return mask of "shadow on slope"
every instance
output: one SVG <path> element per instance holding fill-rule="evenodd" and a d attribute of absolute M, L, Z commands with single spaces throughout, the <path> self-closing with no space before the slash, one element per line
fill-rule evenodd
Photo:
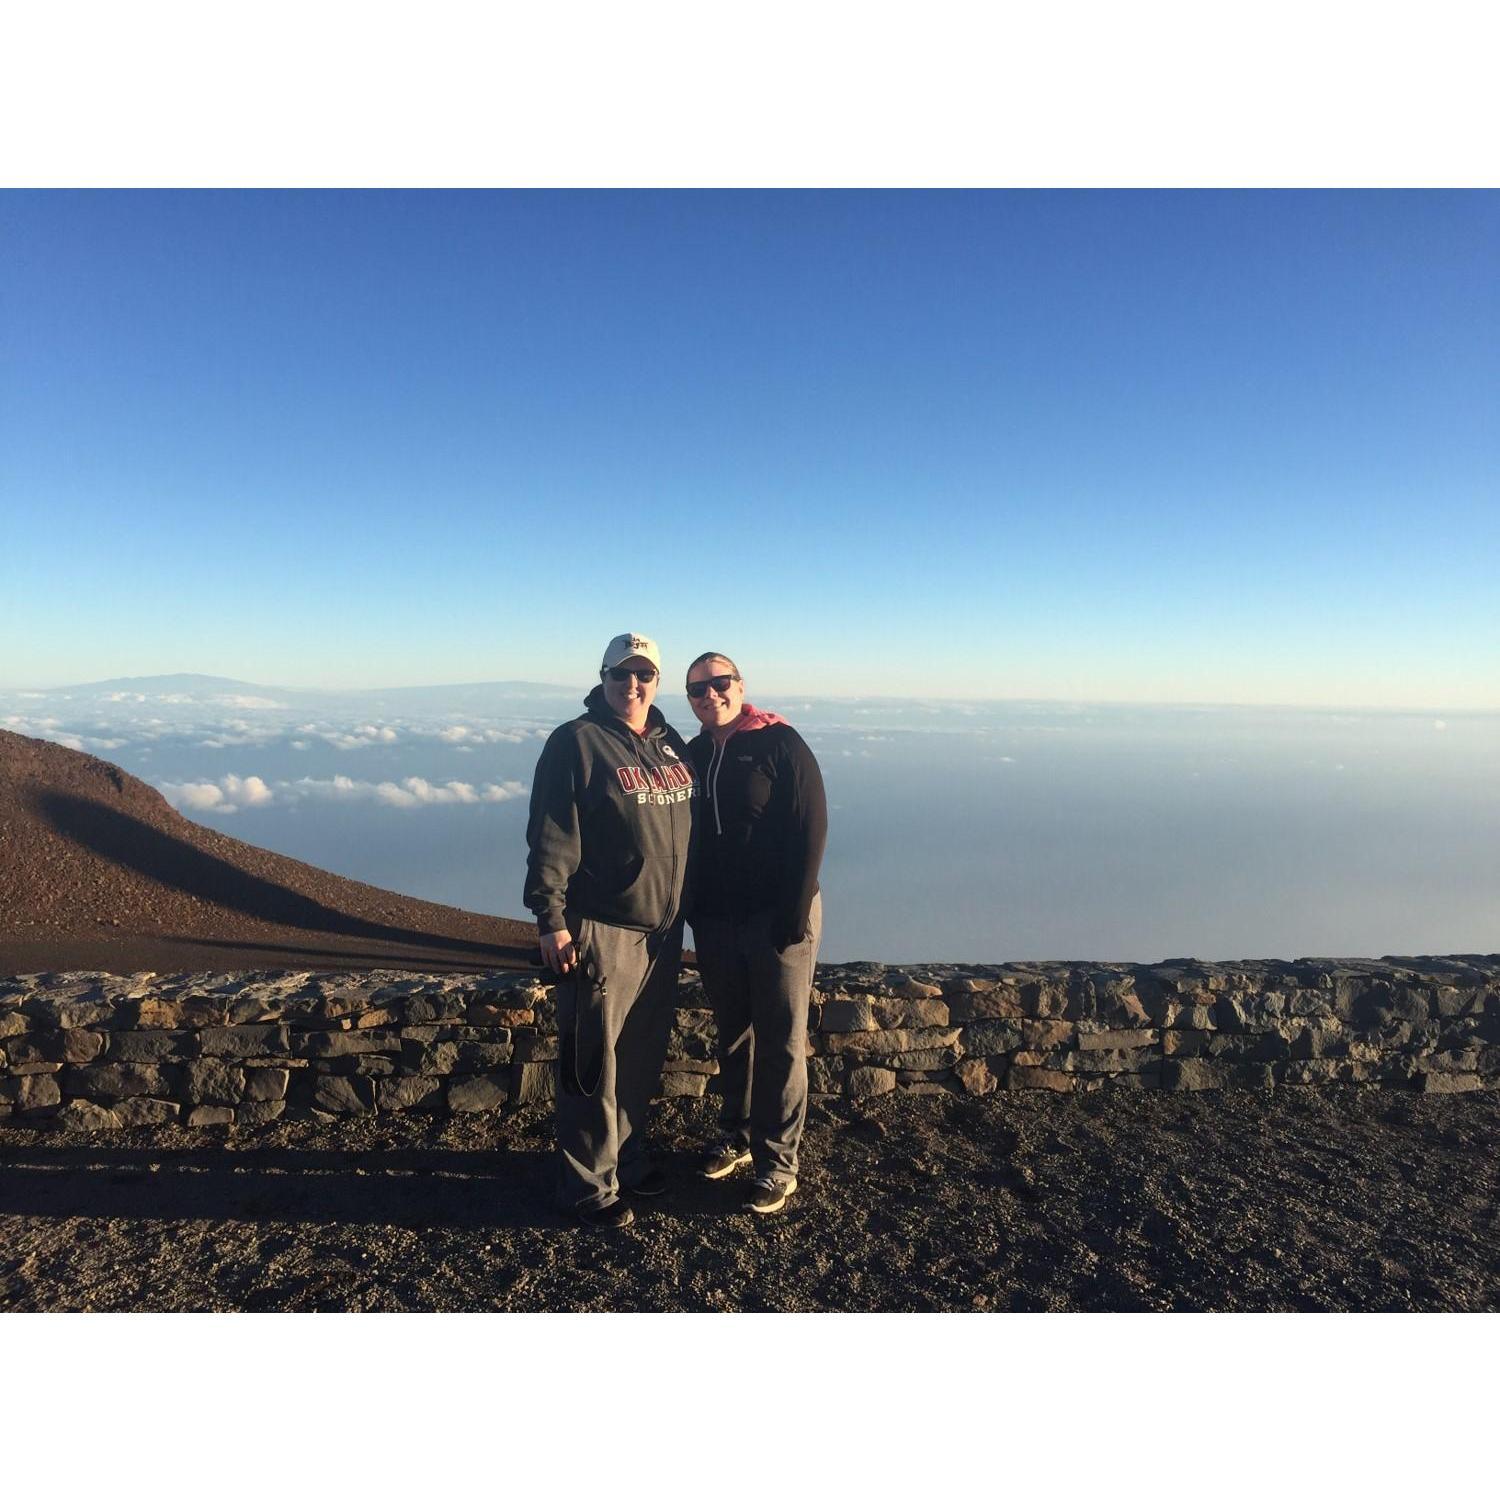
<path fill-rule="evenodd" d="M 83 848 L 163 886 L 198 898 L 255 921 L 310 932 L 420 949 L 459 950 L 494 962 L 523 963 L 530 959 L 530 951 L 367 920 L 249 872 L 124 813 L 86 798 L 44 791 L 34 798 L 34 808 L 56 832 Z M 184 937 L 182 941 L 212 942 Z"/>

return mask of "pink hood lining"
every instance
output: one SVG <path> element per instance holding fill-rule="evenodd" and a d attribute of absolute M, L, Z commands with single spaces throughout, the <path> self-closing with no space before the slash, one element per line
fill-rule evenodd
<path fill-rule="evenodd" d="M 782 715 L 758 709 L 747 701 L 743 705 L 740 717 L 730 726 L 730 733 L 725 736 L 725 742 L 736 734 L 755 731 L 774 725 L 788 722 Z"/>

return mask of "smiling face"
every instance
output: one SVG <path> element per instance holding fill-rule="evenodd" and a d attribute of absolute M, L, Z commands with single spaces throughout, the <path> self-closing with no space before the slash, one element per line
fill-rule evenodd
<path fill-rule="evenodd" d="M 635 673 L 639 671 L 655 672 L 652 663 L 644 657 L 632 656 L 623 661 L 617 670 L 628 670 L 632 673 L 622 683 L 615 680 L 612 670 L 605 670 L 601 676 L 605 700 L 610 710 L 636 730 L 643 728 L 658 687 L 659 677 L 654 675 L 650 681 L 643 683 Z"/>
<path fill-rule="evenodd" d="M 722 658 L 709 658 L 693 665 L 688 674 L 688 684 L 709 683 L 707 690 L 702 696 L 689 695 L 688 701 L 696 718 L 708 731 L 725 728 L 738 718 L 743 708 L 745 692 L 743 681 L 736 679 L 734 664 Z"/>

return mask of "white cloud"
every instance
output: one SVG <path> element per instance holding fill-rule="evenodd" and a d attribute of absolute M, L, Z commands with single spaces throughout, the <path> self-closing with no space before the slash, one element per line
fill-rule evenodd
<path fill-rule="evenodd" d="M 478 728 L 463 724 L 453 724 L 436 730 L 412 726 L 410 731 L 416 734 L 434 737 L 445 743 L 465 748 L 478 744 L 493 744 L 500 743 L 521 744 L 541 733 L 551 732 L 521 729 Z"/>
<path fill-rule="evenodd" d="M 280 709 L 288 706 L 274 700 L 258 696 L 229 694 L 216 696 L 207 701 L 228 707 L 253 710 Z"/>
<path fill-rule="evenodd" d="M 1435 720 L 1432 728 L 1436 731 L 1445 731 L 1448 727 L 1447 722 L 1442 720 Z"/>
<path fill-rule="evenodd" d="M 365 724 L 348 731 L 334 728 L 325 728 L 318 726 L 299 726 L 299 732 L 311 732 L 336 749 L 345 750 L 362 749 L 374 744 L 389 744 L 398 741 L 398 732 L 391 727 Z"/>
<path fill-rule="evenodd" d="M 184 811 L 198 811 L 217 810 L 233 812 L 235 807 L 223 805 L 225 800 L 221 788 L 213 782 L 191 783 L 162 783 L 159 788 L 170 803 Z"/>
<path fill-rule="evenodd" d="M 159 788 L 168 801 L 183 811 L 196 812 L 208 811 L 231 814 L 243 808 L 262 806 L 274 800 L 273 791 L 260 776 L 241 777 L 231 773 L 216 782 L 210 781 L 176 783 L 170 782 L 160 783 Z"/>
<path fill-rule="evenodd" d="M 438 784 L 415 776 L 396 781 L 372 782 L 339 775 L 328 779 L 304 777 L 295 781 L 278 783 L 278 788 L 297 796 L 345 801 L 372 800 L 389 806 L 407 808 L 437 805 L 475 805 L 508 801 L 526 795 L 528 787 L 520 782 L 487 783 L 482 786 L 456 780 Z"/>

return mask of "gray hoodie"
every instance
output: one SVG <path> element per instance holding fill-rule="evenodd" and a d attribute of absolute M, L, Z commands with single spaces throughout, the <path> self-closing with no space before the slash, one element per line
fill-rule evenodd
<path fill-rule="evenodd" d="M 566 927 L 564 911 L 618 926 L 650 931 L 668 929 L 682 912 L 699 786 L 683 740 L 653 705 L 643 734 L 637 735 L 607 706 L 600 686 L 585 699 L 587 713 L 558 727 L 549 738 L 536 766 L 527 832 L 529 851 L 524 899 L 544 934 Z"/>

